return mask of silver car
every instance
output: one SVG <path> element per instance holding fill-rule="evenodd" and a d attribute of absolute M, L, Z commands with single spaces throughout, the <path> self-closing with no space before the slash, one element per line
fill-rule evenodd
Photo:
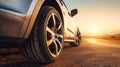
<path fill-rule="evenodd" d="M 73 16 L 77 14 L 77 9 L 74 9 L 69 12 L 66 6 L 62 0 L 0 0 L 0 47 L 10 47 L 14 45 L 18 45 L 20 46 L 20 50 L 26 58 L 27 59 L 30 61 L 36 62 L 49 63 L 53 62 L 61 53 L 63 48 L 63 42 L 68 42 L 73 47 L 79 46 L 80 44 L 81 36 L 80 31 L 73 19 Z"/>

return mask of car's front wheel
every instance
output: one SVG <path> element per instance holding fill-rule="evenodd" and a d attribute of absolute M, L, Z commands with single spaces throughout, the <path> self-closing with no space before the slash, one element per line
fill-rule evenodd
<path fill-rule="evenodd" d="M 22 46 L 21 48 L 23 53 L 28 60 L 31 61 L 37 62 L 50 63 L 52 62 L 60 55 L 63 48 L 63 23 L 60 15 L 56 9 L 50 6 L 44 6 L 40 11 L 37 19 L 33 29 L 30 36 Z"/>

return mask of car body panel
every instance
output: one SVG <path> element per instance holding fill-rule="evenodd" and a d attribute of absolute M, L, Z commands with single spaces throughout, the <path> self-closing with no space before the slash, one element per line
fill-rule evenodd
<path fill-rule="evenodd" d="M 61 0 L 63 5 L 62 6 L 61 8 L 63 12 L 64 17 L 63 15 L 64 19 L 64 28 L 65 26 L 64 31 L 64 37 L 65 39 L 69 39 L 72 38 L 73 39 L 75 35 L 76 28 L 77 28 L 75 23 L 73 19 L 70 14 L 70 12 L 67 8 L 64 2 Z"/>
<path fill-rule="evenodd" d="M 6 0 L 0 0 L 0 36 L 5 37 L 10 37 L 21 38 L 26 39 L 28 38 L 30 33 L 32 29 L 38 14 L 40 9 L 45 1 L 46 0 L 8 0 L 10 1 Z M 70 13 L 67 8 L 65 4 L 64 4 L 62 0 L 56 0 L 56 2 L 59 6 L 62 12 L 64 25 L 64 38 L 67 39 L 75 37 L 76 30 L 77 28 L 74 21 L 73 20 L 73 19 L 70 15 Z"/>
<path fill-rule="evenodd" d="M 32 29 L 38 14 L 40 9 L 42 5 L 45 0 L 33 0 L 33 1 L 28 11 L 27 17 L 26 18 L 22 27 L 21 34 L 21 38 L 23 35 L 23 38 L 28 38 L 30 33 Z"/>
<path fill-rule="evenodd" d="M 20 13 L 25 14 L 26 14 L 32 2 L 32 0 L 0 0 L 0 7 L 1 9 L 5 9 L 11 11 Z"/>
<path fill-rule="evenodd" d="M 4 9 L 0 9 L 0 36 L 8 36 L 15 37 L 19 37 L 20 30 L 25 19 L 25 15 L 23 14 L 22 14 L 15 12 Z"/>
<path fill-rule="evenodd" d="M 3 0 L 0 0 L 0 5 L 1 3 L 0 8 L 0 36 L 12 37 L 21 38 L 27 38 L 28 36 L 25 37 L 25 35 L 26 31 L 29 26 L 28 25 L 30 25 L 31 27 L 32 29 L 32 24 L 31 26 L 30 23 L 33 24 L 34 24 L 35 20 L 35 18 L 36 18 L 39 11 L 40 7 L 44 1 L 45 0 L 25 0 L 25 1 L 23 0 L 11 0 L 7 1 Z M 29 2 L 30 3 L 26 3 L 26 1 Z M 14 5 L 11 4 L 15 3 L 14 4 Z M 28 7 L 23 7 L 26 6 Z M 19 8 L 20 7 L 22 8 Z"/>

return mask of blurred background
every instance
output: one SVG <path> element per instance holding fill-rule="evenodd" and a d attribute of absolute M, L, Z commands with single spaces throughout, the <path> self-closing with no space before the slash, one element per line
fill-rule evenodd
<path fill-rule="evenodd" d="M 64 0 L 64 1 L 67 5 L 69 9 L 69 11 L 75 8 L 77 8 L 79 12 L 78 15 L 77 15 L 73 18 L 75 19 L 77 24 L 80 29 L 83 36 L 84 37 L 94 37 L 109 38 L 109 37 L 112 38 L 120 39 L 120 0 Z"/>

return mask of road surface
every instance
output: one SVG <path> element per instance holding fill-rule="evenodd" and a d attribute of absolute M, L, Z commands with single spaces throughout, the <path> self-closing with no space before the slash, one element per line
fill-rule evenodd
<path fill-rule="evenodd" d="M 41 62 L 41 64 L 29 62 L 24 61 L 24 57 L 19 54 L 20 53 L 11 55 L 10 56 L 8 55 L 2 56 L 4 55 L 0 55 L 0 65 L 1 63 L 0 67 L 120 67 L 120 41 L 118 40 L 107 40 L 99 39 L 87 38 L 83 38 L 80 46 L 78 47 L 70 47 L 70 45 L 68 43 L 64 44 L 64 48 L 63 52 L 58 59 L 54 62 L 50 64 L 42 64 Z M 18 51 L 18 50 L 14 48 L 15 49 L 9 49 L 8 51 L 10 52 L 14 51 Z M 4 50 L 3 50 L 4 52 L 6 51 Z M 8 64 L 9 63 L 11 64 Z"/>

